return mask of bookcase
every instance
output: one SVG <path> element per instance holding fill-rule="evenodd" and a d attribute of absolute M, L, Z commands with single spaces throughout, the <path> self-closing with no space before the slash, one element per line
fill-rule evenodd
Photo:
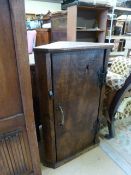
<path fill-rule="evenodd" d="M 56 14 L 53 15 L 51 20 L 52 22 L 52 41 L 59 41 L 63 40 L 72 41 L 76 41 L 95 42 L 105 42 L 105 38 L 106 30 L 107 19 L 108 7 L 100 6 L 84 6 L 75 5 L 67 7 L 67 11 Z"/>
<path fill-rule="evenodd" d="M 113 49 L 111 53 L 111 56 L 129 56 L 128 49 L 130 49 L 131 48 L 129 42 L 131 42 L 131 35 L 130 22 L 131 8 L 123 7 L 114 6 L 111 10 L 110 13 L 111 17 L 108 20 L 109 25 L 107 29 L 108 31 L 108 35 L 106 37 L 106 42 L 109 43 L 114 43 L 114 45 Z"/>

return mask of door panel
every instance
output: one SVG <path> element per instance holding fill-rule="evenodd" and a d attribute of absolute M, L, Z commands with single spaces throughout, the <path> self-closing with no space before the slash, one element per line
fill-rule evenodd
<path fill-rule="evenodd" d="M 0 15 L 0 23 L 1 21 L 0 30 L 0 118 L 6 117 L 8 116 L 12 116 L 18 113 L 22 113 L 21 97 L 19 84 L 17 68 L 16 61 L 16 57 L 14 48 L 13 35 L 12 31 L 11 20 L 9 12 L 9 7 L 8 2 L 9 1 L 5 0 L 5 2 L 2 0 L 0 3 L 0 13 L 3 15 Z"/>
<path fill-rule="evenodd" d="M 28 174 L 31 174 L 32 170 L 31 156 L 30 153 L 29 146 L 26 129 L 25 128 L 25 123 L 24 116 L 21 114 L 20 114 L 13 117 L 5 119 L 1 119 L 0 122 L 0 155 L 1 155 L 0 159 L 3 169 L 2 167 L 3 174 L 1 175 L 9 175 L 7 174 L 13 175 L 17 174 L 22 175 L 28 172 Z"/>
<path fill-rule="evenodd" d="M 2 170 L 3 174 L 1 175 L 9 175 L 7 174 L 13 175 L 17 174 L 22 175 L 28 172 L 28 174 L 31 174 L 32 170 L 32 166 L 31 161 L 30 152 L 28 144 L 28 140 L 27 135 L 25 128 L 25 121 L 22 119 L 24 119 L 22 115 L 19 115 L 19 117 L 17 116 L 11 119 L 4 120 L 0 122 L 0 156 L 1 154 L 0 160 L 2 165 Z M 15 129 L 14 130 L 14 125 L 17 128 Z M 6 127 L 6 131 L 5 129 Z"/>
<path fill-rule="evenodd" d="M 82 150 L 93 143 L 95 135 L 95 125 L 97 120 L 100 94 L 100 91 L 98 79 L 98 72 L 103 66 L 104 51 L 102 50 L 97 51 L 93 50 L 88 50 L 88 51 L 64 53 L 54 54 L 52 60 L 53 77 L 54 91 L 55 98 L 54 99 L 55 119 L 56 139 L 57 150 L 59 150 L 57 154 L 57 161 L 63 160 L 69 156 L 73 155 L 79 151 Z M 64 124 L 62 127 L 62 121 L 64 118 Z"/>
<path fill-rule="evenodd" d="M 31 91 L 31 85 L 29 68 L 28 61 L 27 49 L 26 34 L 25 23 L 24 0 L 0 0 L 0 23 L 1 21 L 0 30 L 0 163 L 1 171 L 2 175 L 32 175 L 41 174 L 40 169 L 40 164 L 35 132 L 33 113 L 33 109 Z"/>

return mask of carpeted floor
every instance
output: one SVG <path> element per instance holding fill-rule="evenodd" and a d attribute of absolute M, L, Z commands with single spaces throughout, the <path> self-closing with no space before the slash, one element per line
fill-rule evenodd
<path fill-rule="evenodd" d="M 117 120 L 115 123 L 116 137 L 112 139 L 108 140 L 106 139 L 102 139 L 100 145 L 101 147 L 105 152 L 108 155 L 124 170 L 126 174 L 131 175 L 131 117 L 129 117 L 121 120 Z M 107 133 L 107 128 L 104 128 L 101 132 L 102 136 L 103 135 Z"/>

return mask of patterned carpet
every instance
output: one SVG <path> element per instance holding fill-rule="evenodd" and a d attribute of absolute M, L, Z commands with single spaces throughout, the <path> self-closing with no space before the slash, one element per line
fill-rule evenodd
<path fill-rule="evenodd" d="M 124 119 L 115 121 L 115 123 L 116 137 L 112 139 L 108 140 L 106 139 L 102 139 L 100 145 L 103 150 L 126 172 L 124 173 L 131 175 L 131 117 L 129 117 Z M 105 128 L 100 131 L 101 135 L 105 135 L 107 132 L 107 128 Z"/>

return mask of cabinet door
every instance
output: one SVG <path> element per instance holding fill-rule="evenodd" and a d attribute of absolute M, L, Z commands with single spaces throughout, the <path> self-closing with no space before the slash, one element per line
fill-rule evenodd
<path fill-rule="evenodd" d="M 56 137 L 57 155 L 57 161 L 59 161 L 69 157 L 86 148 L 94 143 L 95 136 L 96 132 L 96 125 L 98 114 L 99 103 L 100 97 L 100 90 L 98 78 L 98 74 L 99 70 L 103 68 L 104 50 L 96 49 L 97 50 L 93 50 L 72 52 L 60 53 L 53 54 L 52 59 L 53 78 L 54 98 L 55 122 Z"/>
<path fill-rule="evenodd" d="M 30 78 L 27 51 L 26 34 L 24 16 L 24 5 L 23 0 L 0 0 L 0 63 L 0 159 L 1 175 L 26 175 L 24 174 L 33 175 L 39 175 L 40 173 L 39 160 L 34 123 L 32 103 Z"/>

